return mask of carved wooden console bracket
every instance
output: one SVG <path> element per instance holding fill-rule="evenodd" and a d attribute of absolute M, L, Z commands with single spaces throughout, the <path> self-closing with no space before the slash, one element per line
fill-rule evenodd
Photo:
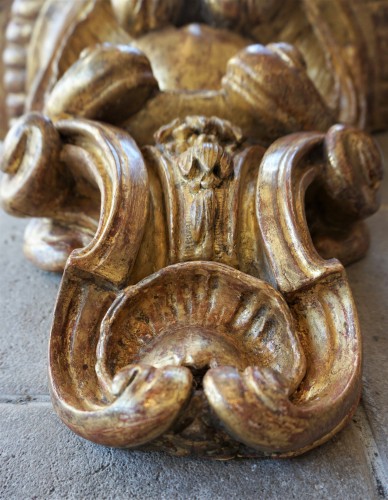
<path fill-rule="evenodd" d="M 317 22 L 323 3 L 316 0 L 298 12 L 285 2 L 258 3 L 251 22 L 226 6 L 234 2 L 193 2 L 192 11 L 181 1 L 155 2 L 132 13 L 134 2 L 84 0 L 74 3 L 36 0 L 29 16 L 24 13 L 30 44 L 26 81 L 22 81 L 24 115 L 15 121 L 4 142 L 0 196 L 3 207 L 11 214 L 33 218 L 25 233 L 25 254 L 40 268 L 63 272 L 50 339 L 50 388 L 56 412 L 74 432 L 97 443 L 125 448 L 160 449 L 177 455 L 196 454 L 217 458 L 298 455 L 324 442 L 341 429 L 354 413 L 360 396 L 361 370 L 361 341 L 356 311 L 343 265 L 363 257 L 369 243 L 363 220 L 378 209 L 377 193 L 382 176 L 381 155 L 369 135 L 355 126 L 367 123 L 363 84 L 352 86 L 357 68 L 346 67 L 326 76 L 332 85 L 330 93 L 321 75 L 314 79 L 300 49 L 287 43 L 254 44 L 258 26 L 266 24 L 278 34 L 286 12 L 306 30 L 306 41 L 313 32 L 325 46 L 327 31 Z M 7 41 L 25 47 L 15 19 L 23 17 L 22 3 L 16 0 Z M 354 18 L 347 1 L 332 2 L 346 20 Z M 8 109 L 12 120 L 21 113 L 11 88 Z M 336 69 L 343 54 L 330 52 L 327 58 Z M 49 43 L 50 51 L 37 63 L 32 55 L 43 54 Z M 184 25 L 192 21 L 207 21 L 217 27 L 197 24 Z M 9 62 L 9 80 L 16 81 Z M 344 107 L 345 97 L 356 99 Z"/>

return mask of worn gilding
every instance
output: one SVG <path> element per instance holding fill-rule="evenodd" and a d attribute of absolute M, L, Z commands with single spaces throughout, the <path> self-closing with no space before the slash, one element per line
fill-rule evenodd
<path fill-rule="evenodd" d="M 356 410 L 361 390 L 361 340 L 356 310 L 343 266 L 364 256 L 369 242 L 363 219 L 377 210 L 382 170 L 380 155 L 372 139 L 359 127 L 379 122 L 364 82 L 357 79 L 363 64 L 364 43 L 353 43 L 359 58 L 346 56 L 343 39 L 321 2 L 277 2 L 247 3 L 242 10 L 233 8 L 234 2 L 136 2 L 82 0 L 74 6 L 50 0 L 26 14 L 15 1 L 8 39 L 36 54 L 51 46 L 45 57 L 19 60 L 29 78 L 20 78 L 25 113 L 14 124 L 4 141 L 0 195 L 3 207 L 13 215 L 33 217 L 25 233 L 26 256 L 43 269 L 63 272 L 50 339 L 49 369 L 52 400 L 58 415 L 74 432 L 97 443 L 119 447 L 164 450 L 177 455 L 195 454 L 222 459 L 243 456 L 295 456 L 323 443 L 343 427 Z M 303 43 L 275 42 L 269 34 L 285 34 L 283 22 L 287 13 L 291 26 L 304 26 L 306 41 L 315 33 L 310 53 Z M 334 1 L 339 21 L 351 26 L 348 36 L 353 41 L 359 25 L 352 24 L 354 9 L 347 1 Z M 323 50 L 330 69 L 325 76 L 311 68 L 312 54 Z M 25 38 L 12 25 L 21 16 L 26 23 Z M 10 119 L 19 114 L 20 108 L 9 106 Z M 8 67 L 9 82 L 17 77 Z"/>

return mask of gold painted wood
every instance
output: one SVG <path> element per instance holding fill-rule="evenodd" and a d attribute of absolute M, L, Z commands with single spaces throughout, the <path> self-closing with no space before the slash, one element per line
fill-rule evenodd
<path fill-rule="evenodd" d="M 13 125 L 4 142 L 0 196 L 3 207 L 13 215 L 32 217 L 25 236 L 25 255 L 43 269 L 63 272 L 50 340 L 50 387 L 54 408 L 68 427 L 85 438 L 109 446 L 164 450 L 177 455 L 197 454 L 217 458 L 298 455 L 326 441 L 345 425 L 356 409 L 361 388 L 361 340 L 355 308 L 343 265 L 363 257 L 369 241 L 363 220 L 378 209 L 378 189 L 383 174 L 379 151 L 368 134 L 355 126 L 375 120 L 357 73 L 366 60 L 356 42 L 351 56 L 345 50 L 333 18 L 321 2 L 258 2 L 236 11 L 234 2 L 167 2 L 134 2 L 83 0 L 74 4 L 48 0 L 28 18 L 29 55 L 23 87 L 26 113 Z M 324 45 L 333 73 L 315 72 L 308 64 L 313 53 Z M 341 23 L 350 22 L 356 7 L 340 0 L 332 2 Z M 313 49 L 306 55 L 304 41 L 287 44 L 298 26 Z M 284 41 L 265 45 L 255 43 L 263 29 L 262 38 L 281 32 Z M 285 14 L 291 18 L 288 37 L 283 23 Z M 205 20 L 214 26 L 187 23 Z M 352 23 L 349 38 L 360 28 Z M 9 108 L 10 118 L 19 114 Z M 22 46 L 21 35 L 14 39 Z"/>

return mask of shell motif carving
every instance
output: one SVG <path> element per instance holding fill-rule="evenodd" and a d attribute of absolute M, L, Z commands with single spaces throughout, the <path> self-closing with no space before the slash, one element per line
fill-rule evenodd
<path fill-rule="evenodd" d="M 53 406 L 66 425 L 83 437 L 106 446 L 164 450 L 177 455 L 197 454 L 215 458 L 298 455 L 328 440 L 345 425 L 357 408 L 361 385 L 361 335 L 344 265 L 364 256 L 368 239 L 363 219 L 377 210 L 382 168 L 378 149 L 367 133 L 350 124 L 335 124 L 338 115 L 309 75 L 301 50 L 287 44 L 252 45 L 241 27 L 247 14 L 254 25 L 269 22 L 280 8 L 281 1 L 247 5 L 241 13 L 226 9 L 231 2 L 202 1 L 198 12 L 185 10 L 183 2 L 101 2 L 85 0 L 62 16 L 69 47 L 53 47 L 51 61 L 33 76 L 34 109 L 17 120 L 4 140 L 0 197 L 3 207 L 13 215 L 33 217 L 25 235 L 25 253 L 38 267 L 63 273 L 50 340 L 49 375 Z M 165 25 L 201 15 L 211 23 L 234 28 L 240 35 L 200 24 L 176 28 Z M 197 67 L 198 43 L 208 44 L 217 63 Z M 103 11 L 110 13 L 97 41 L 91 44 L 88 37 Z M 49 34 L 54 26 L 43 16 L 39 22 Z M 86 33 L 80 48 L 74 41 L 83 28 Z M 62 12 L 56 2 L 52 12 Z"/>

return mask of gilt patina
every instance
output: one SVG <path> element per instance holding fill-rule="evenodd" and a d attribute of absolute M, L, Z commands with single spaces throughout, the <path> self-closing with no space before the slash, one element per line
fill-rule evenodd
<path fill-rule="evenodd" d="M 25 3 L 15 0 L 7 36 L 8 113 L 13 125 L 3 146 L 1 196 L 2 206 L 13 215 L 33 217 L 25 234 L 25 253 L 38 267 L 63 273 L 50 340 L 50 386 L 54 408 L 65 423 L 78 434 L 97 443 L 128 448 L 161 449 L 177 455 L 197 454 L 217 458 L 244 456 L 295 456 L 323 443 L 344 426 L 356 410 L 361 390 L 361 341 L 356 311 L 343 265 L 363 257 L 369 242 L 363 219 L 377 211 L 382 168 L 379 151 L 363 126 L 379 127 L 385 110 L 379 114 L 370 103 L 379 101 L 379 86 L 372 91 L 360 75 L 369 60 L 365 55 L 366 39 L 356 40 L 354 33 L 370 33 L 354 21 L 357 2 L 332 1 L 338 16 L 334 25 L 331 13 L 324 17 L 324 2 L 249 2 L 239 11 L 235 2 L 138 2 L 83 0 L 72 3 L 34 0 L 26 11 Z M 347 21 L 353 51 L 347 51 L 336 27 Z M 317 71 L 312 60 L 324 51 L 327 70 Z M 304 41 L 292 38 L 303 25 Z M 287 13 L 291 20 L 288 35 L 283 22 Z M 258 44 L 260 29 L 268 44 Z M 15 53 L 29 56 L 15 61 Z M 277 34 L 284 42 L 273 43 Z"/>

